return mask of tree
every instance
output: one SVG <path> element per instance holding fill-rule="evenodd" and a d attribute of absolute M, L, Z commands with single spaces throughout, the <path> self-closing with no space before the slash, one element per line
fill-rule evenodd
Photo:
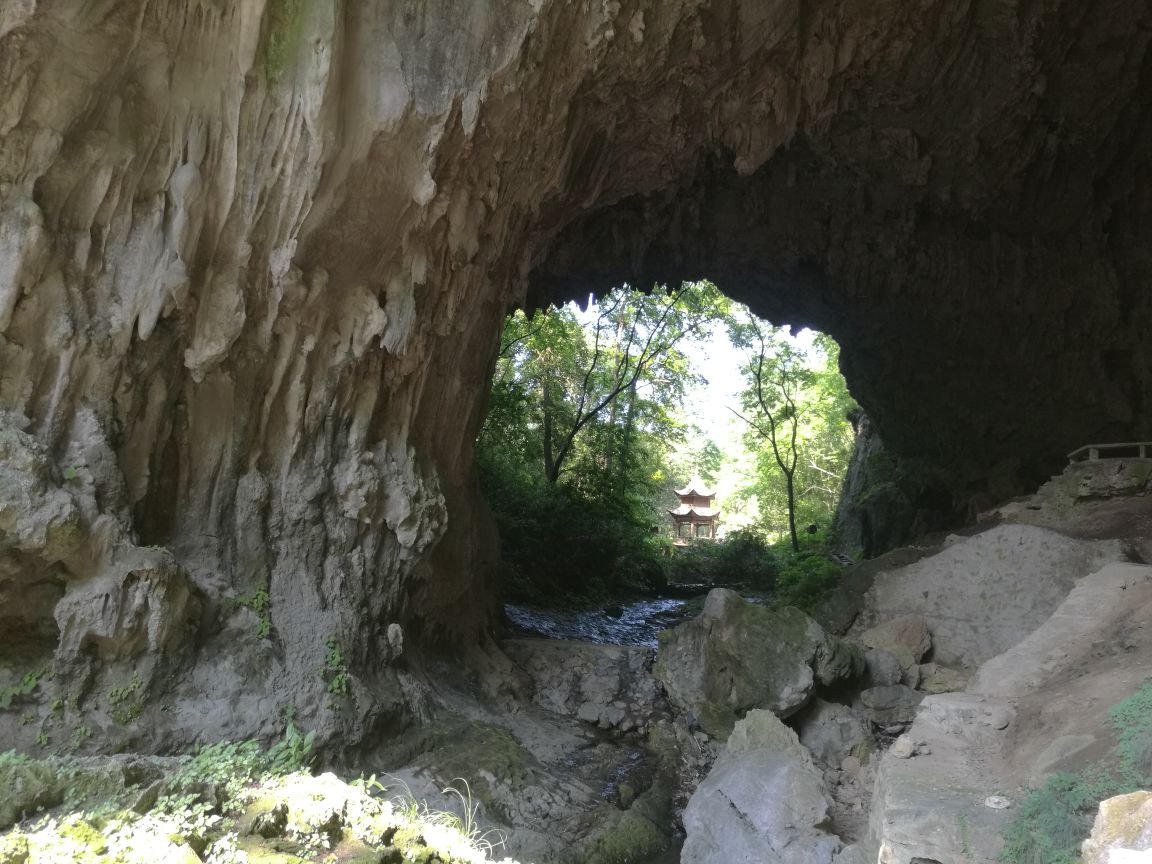
<path fill-rule="evenodd" d="M 837 504 L 840 487 L 852 446 L 851 428 L 846 416 L 854 404 L 837 369 L 838 348 L 831 338 L 818 333 L 813 340 L 815 357 L 806 356 L 784 332 L 750 316 L 729 329 L 733 343 L 748 350 L 750 358 L 744 370 L 748 386 L 742 395 L 742 410 L 735 413 L 747 423 L 752 439 L 749 443 L 758 448 L 759 479 L 752 492 L 769 515 L 779 498 L 788 529 L 789 542 L 794 552 L 801 550 L 797 527 L 801 513 L 815 521 L 830 520 Z"/>
<path fill-rule="evenodd" d="M 800 550 L 796 524 L 795 476 L 799 456 L 798 437 L 801 415 L 796 399 L 804 385 L 807 374 L 802 355 L 778 334 L 769 331 L 753 318 L 738 337 L 754 348 L 755 354 L 746 371 L 751 386 L 743 395 L 743 413 L 736 412 L 770 447 L 773 458 L 784 479 L 789 537 L 794 553 Z"/>
<path fill-rule="evenodd" d="M 583 432 L 596 425 L 607 412 L 609 427 L 617 432 L 616 448 L 633 436 L 638 411 L 646 410 L 640 388 L 646 389 L 665 403 L 679 404 L 691 373 L 686 359 L 676 346 L 700 334 L 707 323 L 725 314 L 729 304 L 710 283 L 685 283 L 675 289 L 649 294 L 626 288 L 613 291 L 591 310 L 595 315 L 583 327 L 571 307 L 549 310 L 530 319 L 518 313 L 508 321 L 494 385 L 494 407 L 513 391 L 523 397 L 528 390 L 537 390 L 541 462 L 545 478 L 554 485 L 566 470 Z M 617 453 L 610 449 L 603 454 L 610 466 Z"/>
<path fill-rule="evenodd" d="M 571 410 L 567 413 L 557 410 L 557 390 L 548 388 L 547 375 L 543 394 L 544 420 L 543 450 L 545 473 L 549 482 L 555 484 L 563 471 L 579 434 L 612 405 L 615 427 L 617 400 L 624 394 L 630 394 L 629 408 L 635 410 L 637 385 L 645 376 L 654 387 L 669 386 L 682 392 L 685 362 L 674 350 L 682 340 L 700 334 L 705 325 L 723 312 L 727 302 L 710 283 L 684 283 L 662 297 L 625 289 L 615 291 L 599 304 L 599 312 L 588 330 L 592 344 L 575 392 L 564 392 Z M 624 414 L 631 419 L 631 410 Z"/>
<path fill-rule="evenodd" d="M 656 548 L 652 528 L 664 517 L 660 509 L 673 444 L 683 438 L 683 421 L 678 413 L 686 390 L 698 380 L 682 347 L 728 309 L 728 302 L 707 282 L 649 294 L 621 288 L 581 314 L 571 305 L 528 317 L 518 312 L 507 321 L 493 382 L 488 415 L 476 446 L 483 487 L 503 532 L 505 560 L 529 582 L 538 578 L 571 587 L 580 581 L 579 572 L 610 576 Z"/>

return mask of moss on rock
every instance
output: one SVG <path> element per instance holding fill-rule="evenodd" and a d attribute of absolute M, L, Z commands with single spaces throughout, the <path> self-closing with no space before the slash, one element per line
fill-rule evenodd
<path fill-rule="evenodd" d="M 64 800 L 65 785 L 52 761 L 34 759 L 11 752 L 0 754 L 0 829 L 6 828 L 23 818 L 39 810 L 60 804 Z"/>
<path fill-rule="evenodd" d="M 711 591 L 702 615 L 662 635 L 654 673 L 664 685 L 672 702 L 694 715 L 702 728 L 714 737 L 723 738 L 730 733 L 736 720 L 751 708 L 767 708 L 783 718 L 795 712 L 810 699 L 818 682 L 827 685 L 860 673 L 864 667 L 862 654 L 829 635 L 813 620 L 795 607 L 769 609 L 746 602 L 726 588 Z"/>

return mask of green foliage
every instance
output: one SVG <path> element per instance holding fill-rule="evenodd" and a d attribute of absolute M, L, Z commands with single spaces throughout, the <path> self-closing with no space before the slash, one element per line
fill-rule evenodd
<path fill-rule="evenodd" d="M 1125 783 L 1135 789 L 1152 785 L 1152 681 L 1148 681 L 1132 695 L 1113 706 L 1110 712 L 1110 721 L 1118 735 L 1118 744 L 1115 752 L 1120 776 Z"/>
<path fill-rule="evenodd" d="M 410 824 L 439 828 L 463 837 L 468 846 L 485 857 L 491 857 L 505 842 L 505 835 L 497 829 L 482 830 L 479 820 L 479 802 L 474 800 L 468 780 L 457 777 L 453 782 L 458 784 L 464 791 L 454 786 L 448 786 L 441 790 L 442 794 L 457 799 L 460 813 L 429 808 L 428 802 L 416 798 L 405 781 L 396 781 L 403 791 L 391 797 L 390 802 L 395 810 Z M 386 793 L 390 790 L 373 775 L 369 779 L 357 781 L 362 788 Z"/>
<path fill-rule="evenodd" d="M 336 636 L 332 635 L 325 640 L 326 653 L 324 669 L 328 679 L 328 692 L 334 696 L 345 696 L 349 693 L 350 677 L 345 661 L 343 653 Z"/>
<path fill-rule="evenodd" d="M 200 747 L 181 767 L 169 785 L 180 795 L 189 789 L 201 788 L 205 784 L 219 785 L 228 798 L 234 798 L 247 786 L 258 778 L 266 776 L 280 776 L 307 770 L 314 760 L 314 731 L 303 734 L 289 720 L 282 739 L 266 749 L 256 740 L 233 742 L 218 742 Z"/>
<path fill-rule="evenodd" d="M 514 599 L 538 599 L 541 595 L 592 598 L 621 587 L 655 587 L 663 581 L 661 538 L 650 531 L 658 516 L 630 499 L 621 501 L 589 498 L 567 484 L 555 486 L 534 482 L 518 482 L 515 477 L 488 474 L 485 484 L 490 505 L 495 513 L 502 543 L 502 572 L 505 590 Z"/>
<path fill-rule="evenodd" d="M 440 813 L 411 798 L 401 807 L 372 794 L 376 782 L 343 785 L 329 777 L 312 778 L 302 771 L 311 760 L 312 737 L 289 727 L 282 742 L 266 751 L 255 741 L 215 743 L 181 759 L 154 762 L 162 777 L 146 771 L 139 785 L 128 785 L 123 770 L 99 759 L 35 759 L 13 752 L 0 753 L 0 772 L 19 781 L 68 792 L 62 805 L 28 819 L 0 839 L 0 860 L 107 864 L 189 857 L 212 864 L 240 864 L 247 861 L 286 861 L 385 860 L 463 862 L 481 864 L 503 839 L 480 831 L 468 784 L 444 791 L 459 798 L 462 814 Z M 269 838 L 250 830 L 253 818 L 283 813 Z"/>
<path fill-rule="evenodd" d="M 529 318 L 517 313 L 507 321 L 485 424 L 476 446 L 482 484 L 501 533 L 504 582 L 513 598 L 532 599 L 543 594 L 592 597 L 623 587 L 652 587 L 663 582 L 661 560 L 667 542 L 659 535 L 667 520 L 663 498 L 670 484 L 668 467 L 673 445 L 682 438 L 683 426 L 677 414 L 687 388 L 698 380 L 679 346 L 701 335 L 715 316 L 726 314 L 727 302 L 710 283 L 687 283 L 669 292 L 658 290 L 650 294 L 624 289 L 612 292 L 580 318 L 571 305 Z"/>
<path fill-rule="evenodd" d="M 855 439 L 848 415 L 857 408 L 838 369 L 839 348 L 830 337 L 818 333 L 813 340 L 814 354 L 806 355 L 787 337 L 787 330 L 747 316 L 730 325 L 731 343 L 748 351 L 748 361 L 743 370 L 747 386 L 742 396 L 741 416 L 748 425 L 744 443 L 756 454 L 754 476 L 737 494 L 736 501 L 756 501 L 763 531 L 789 537 L 795 551 L 800 552 L 802 527 L 811 524 L 830 525 L 839 502 L 841 488 Z"/>
<path fill-rule="evenodd" d="M 73 753 L 80 749 L 92 734 L 91 729 L 84 725 L 73 726 L 69 739 L 68 751 Z"/>
<path fill-rule="evenodd" d="M 5 772 L 13 768 L 32 764 L 32 760 L 23 754 L 13 750 L 0 751 L 0 772 Z"/>
<path fill-rule="evenodd" d="M 271 747 L 266 754 L 264 766 L 267 771 L 278 774 L 284 774 L 308 769 L 315 758 L 313 751 L 315 732 L 311 731 L 305 734 L 300 733 L 293 723 L 289 720 L 282 739 Z"/>
<path fill-rule="evenodd" d="M 5 710 L 11 707 L 13 703 L 21 701 L 23 697 L 30 696 L 37 688 L 41 679 L 49 675 L 50 671 L 46 666 L 38 669 L 27 671 L 17 684 L 0 689 L 0 710 Z"/>
<path fill-rule="evenodd" d="M 1135 791 L 1152 783 L 1152 681 L 1148 681 L 1130 696 L 1113 706 L 1109 713 L 1110 722 L 1117 734 L 1118 743 L 1108 758 L 1080 772 L 1061 772 L 1050 777 L 1043 786 L 1031 792 L 1021 803 L 1014 818 L 1004 831 L 1004 847 L 999 859 L 1006 864 L 1080 864 L 1079 844 L 1089 833 L 1099 802 L 1107 798 Z"/>
<path fill-rule="evenodd" d="M 793 606 L 809 613 L 813 611 L 833 593 L 839 584 L 844 568 L 820 552 L 801 552 L 785 565 L 777 577 L 774 601 L 780 605 Z"/>
<path fill-rule="evenodd" d="M 135 698 L 142 686 L 142 681 L 138 672 L 134 671 L 129 683 L 121 687 L 110 690 L 108 696 L 109 702 L 112 708 L 113 719 L 120 725 L 126 725 L 137 718 L 142 710 L 143 702 Z"/>
<path fill-rule="evenodd" d="M 779 556 L 762 537 L 751 530 L 732 531 L 722 542 L 696 544 L 676 549 L 666 568 L 670 581 L 680 583 L 703 583 L 711 585 L 749 586 L 760 589 L 770 589 L 775 583 L 781 566 Z"/>
<path fill-rule="evenodd" d="M 1030 793 L 1021 804 L 1014 819 L 1005 830 L 1001 861 L 1013 864 L 1076 864 L 1080 861 L 1079 844 L 1089 832 L 1097 804 L 1103 799 L 1120 793 L 1119 787 L 1106 775 L 1097 772 L 1081 773 L 1061 772 L 1049 778 L 1043 787 Z"/>
<path fill-rule="evenodd" d="M 271 632 L 271 622 L 269 610 L 269 596 L 267 590 L 263 588 L 258 588 L 250 595 L 241 595 L 235 599 L 237 604 L 254 612 L 258 617 L 256 632 L 257 637 L 263 639 L 268 637 Z"/>

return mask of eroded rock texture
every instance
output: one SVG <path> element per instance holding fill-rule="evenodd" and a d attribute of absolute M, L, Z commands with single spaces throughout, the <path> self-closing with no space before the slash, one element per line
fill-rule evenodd
<path fill-rule="evenodd" d="M 772 319 L 817 325 L 840 339 L 850 384 L 896 456 L 920 456 L 943 470 L 949 495 L 999 495 L 1083 440 L 1149 433 L 1148 84 L 1149 9 L 1141 2 L 767 2 L 400 2 L 16 0 L 0 5 L 0 428 L 17 461 L 0 497 L 0 609 L 19 608 L 21 642 L 31 654 L 52 654 L 79 710 L 110 712 L 104 694 L 157 645 L 193 672 L 140 685 L 165 689 L 178 726 L 237 736 L 258 730 L 287 705 L 333 720 L 351 742 L 378 727 L 382 711 L 425 700 L 404 669 L 417 645 L 480 640 L 492 606 L 486 581 L 495 543 L 473 481 L 472 451 L 501 320 L 511 303 L 540 304 L 620 282 L 707 276 Z M 113 618 L 92 606 L 119 603 Z"/>

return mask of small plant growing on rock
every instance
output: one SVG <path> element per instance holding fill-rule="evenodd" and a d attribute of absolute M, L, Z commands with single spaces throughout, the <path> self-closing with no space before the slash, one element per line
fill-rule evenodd
<path fill-rule="evenodd" d="M 313 749 L 315 734 L 314 730 L 302 735 L 292 721 L 288 720 L 283 739 L 268 750 L 266 760 L 268 769 L 276 773 L 289 773 L 307 768 L 314 758 Z"/>
<path fill-rule="evenodd" d="M 87 740 L 92 734 L 91 730 L 86 726 L 81 725 L 73 728 L 69 741 L 68 750 L 73 753 L 80 749 Z"/>
<path fill-rule="evenodd" d="M 332 696 L 346 696 L 349 692 L 350 676 L 346 666 L 344 656 L 335 635 L 331 635 L 324 641 L 327 650 L 324 669 L 329 676 L 328 691 Z"/>
<path fill-rule="evenodd" d="M 120 725 L 127 725 L 138 717 L 143 707 L 142 703 L 134 698 L 143 685 L 138 672 L 134 671 L 129 683 L 121 687 L 110 690 L 108 696 L 109 702 L 112 708 L 113 719 Z"/>
<path fill-rule="evenodd" d="M 13 703 L 31 695 L 37 688 L 42 678 L 49 675 L 47 667 L 29 671 L 14 685 L 0 689 L 0 710 L 5 710 L 11 707 Z"/>
<path fill-rule="evenodd" d="M 269 596 L 267 590 L 263 588 L 258 588 L 250 595 L 243 595 L 237 598 L 236 602 L 241 606 L 250 610 L 256 614 L 258 618 L 256 633 L 257 637 L 263 639 L 268 638 L 271 632 L 271 621 L 269 611 Z"/>

